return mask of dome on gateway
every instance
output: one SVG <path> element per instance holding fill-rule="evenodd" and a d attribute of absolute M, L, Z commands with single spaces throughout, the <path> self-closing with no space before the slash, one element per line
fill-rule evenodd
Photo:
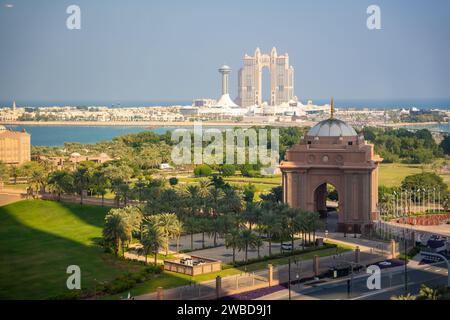
<path fill-rule="evenodd" d="M 324 120 L 318 123 L 314 126 L 308 131 L 307 136 L 329 137 L 340 136 L 357 136 L 357 134 L 353 127 L 352 127 L 343 121 L 338 119 L 330 118 L 331 119 Z"/>

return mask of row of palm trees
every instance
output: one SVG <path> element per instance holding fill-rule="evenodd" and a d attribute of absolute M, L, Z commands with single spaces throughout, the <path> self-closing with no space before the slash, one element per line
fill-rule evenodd
<path fill-rule="evenodd" d="M 291 241 L 292 250 L 294 250 L 294 241 L 297 235 L 301 235 L 303 247 L 313 241 L 316 231 L 321 225 L 319 214 L 290 208 L 274 199 L 280 198 L 270 195 L 263 200 L 255 202 L 254 188 L 250 186 L 243 189 L 236 188 L 224 183 L 222 179 L 216 177 L 209 180 L 202 180 L 196 185 L 190 185 L 185 188 L 167 188 L 160 184 L 148 185 L 145 190 L 146 198 L 145 204 L 133 210 L 138 210 L 141 216 L 134 225 L 134 229 L 147 252 L 155 252 L 161 248 L 165 249 L 167 256 L 169 240 L 177 239 L 177 252 L 179 247 L 178 241 L 181 234 L 190 235 L 190 249 L 194 251 L 194 234 L 202 233 L 202 248 L 205 248 L 205 235 L 213 238 L 214 247 L 218 245 L 218 238 L 223 238 L 227 247 L 233 249 L 233 263 L 235 263 L 236 251 L 244 251 L 246 262 L 248 258 L 248 250 L 257 249 L 260 258 L 260 249 L 263 245 L 263 239 L 268 242 L 269 255 L 272 255 L 272 241 Z M 129 213 L 123 213 L 124 221 L 128 221 Z M 130 236 L 125 236 L 123 242 L 129 242 Z M 121 209 L 112 209 L 112 214 Z M 271 193 L 275 194 L 279 191 L 275 189 Z M 170 214 L 160 212 L 175 212 Z"/>
<path fill-rule="evenodd" d="M 169 241 L 174 238 L 179 239 L 183 227 L 181 222 L 175 214 L 165 213 L 148 216 L 144 216 L 139 208 L 135 207 L 127 207 L 118 209 L 111 209 L 105 218 L 105 222 L 103 230 L 103 237 L 105 247 L 111 248 L 117 257 L 120 248 L 123 254 L 133 238 L 138 240 L 143 246 L 146 264 L 148 255 L 150 252 L 154 254 L 154 263 L 157 264 L 157 260 L 158 254 L 161 248 L 165 250 L 166 256 L 168 255 L 169 247 Z"/>
<path fill-rule="evenodd" d="M 293 255 L 295 248 L 294 242 L 297 236 L 300 236 L 302 248 L 314 242 L 316 230 L 321 227 L 320 214 L 313 212 L 307 212 L 300 209 L 290 208 L 283 204 L 274 204 L 261 202 L 254 208 L 252 216 L 247 211 L 247 218 L 242 221 L 241 227 L 231 229 L 225 236 L 225 246 L 233 250 L 233 265 L 236 261 L 236 250 L 240 251 L 244 251 L 244 261 L 248 262 L 248 250 L 257 250 L 258 260 L 261 256 L 260 249 L 264 244 L 263 240 L 267 241 L 268 245 L 268 254 L 272 257 L 272 245 L 273 241 L 281 241 L 280 254 L 282 250 L 283 241 L 290 241 L 291 245 L 291 252 Z"/>

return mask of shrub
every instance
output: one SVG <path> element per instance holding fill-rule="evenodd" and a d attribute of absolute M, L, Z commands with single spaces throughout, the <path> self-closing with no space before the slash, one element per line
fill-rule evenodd
<path fill-rule="evenodd" d="M 80 290 L 72 290 L 67 293 L 62 294 L 54 297 L 50 298 L 50 300 L 78 300 L 82 298 L 83 296 L 83 292 Z"/>
<path fill-rule="evenodd" d="M 234 165 L 230 164 L 224 164 L 221 168 L 221 170 L 220 170 L 223 176 L 231 176 L 235 175 L 236 169 Z"/>
<path fill-rule="evenodd" d="M 197 166 L 194 170 L 194 175 L 198 177 L 203 177 L 210 176 L 212 173 L 212 168 L 205 164 Z"/>
<path fill-rule="evenodd" d="M 274 259 L 277 259 L 294 255 L 305 254 L 310 252 L 315 251 L 332 248 L 336 248 L 338 246 L 334 244 L 325 244 L 321 247 L 314 247 L 314 246 L 304 249 L 296 250 L 295 249 L 293 253 L 290 251 L 285 252 L 276 254 L 272 254 L 271 256 L 266 256 L 259 258 L 248 259 L 248 261 L 247 262 L 243 261 L 236 261 L 234 265 L 234 267 L 239 267 L 247 265 L 254 263 L 261 262 Z"/>
<path fill-rule="evenodd" d="M 97 284 L 94 291 L 91 290 L 75 290 L 65 294 L 56 296 L 50 299 L 57 300 L 72 300 L 83 299 L 88 298 L 94 296 L 94 292 L 98 295 L 107 294 L 115 294 L 123 292 L 130 289 L 136 285 L 136 284 L 141 283 L 150 279 L 156 274 L 163 272 L 163 267 L 159 265 L 154 265 L 152 264 L 147 266 L 138 272 L 133 273 L 129 272 L 119 276 L 113 280 L 109 282 L 105 282 L 100 284 Z"/>
<path fill-rule="evenodd" d="M 175 177 L 171 177 L 169 180 L 169 184 L 172 186 L 173 186 L 177 185 L 179 180 L 177 180 L 179 179 Z"/>
<path fill-rule="evenodd" d="M 257 177 L 261 176 L 260 170 L 261 168 L 261 166 L 257 164 L 256 165 L 246 164 L 240 167 L 241 174 L 244 176 L 249 177 Z"/>

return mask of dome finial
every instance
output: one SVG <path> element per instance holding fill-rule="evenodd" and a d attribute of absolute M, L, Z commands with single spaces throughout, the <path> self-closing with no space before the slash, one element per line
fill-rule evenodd
<path fill-rule="evenodd" d="M 332 96 L 331 100 L 330 113 L 331 114 L 330 117 L 332 120 L 334 117 L 335 110 L 334 107 L 334 99 Z"/>

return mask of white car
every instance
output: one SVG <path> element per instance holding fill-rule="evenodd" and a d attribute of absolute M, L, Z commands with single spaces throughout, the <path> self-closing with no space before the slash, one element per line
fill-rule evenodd
<path fill-rule="evenodd" d="M 284 250 L 288 251 L 289 249 L 289 251 L 292 250 L 292 244 L 288 243 L 282 243 L 281 245 L 281 249 Z"/>

